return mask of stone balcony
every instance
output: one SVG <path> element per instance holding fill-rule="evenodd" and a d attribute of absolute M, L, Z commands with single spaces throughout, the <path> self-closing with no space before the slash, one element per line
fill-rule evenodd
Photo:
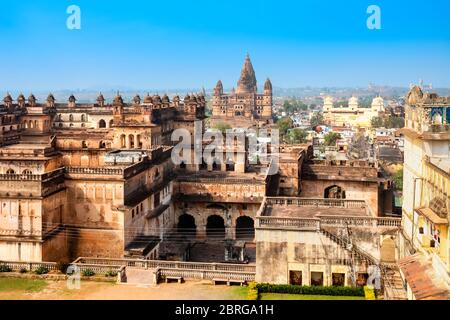
<path fill-rule="evenodd" d="M 266 197 L 257 214 L 257 228 L 280 229 L 312 231 L 317 231 L 324 227 L 375 227 L 398 228 L 401 226 L 401 219 L 393 218 L 383 218 L 371 216 L 369 207 L 364 200 L 324 199 L 315 199 L 276 197 L 278 198 Z"/>

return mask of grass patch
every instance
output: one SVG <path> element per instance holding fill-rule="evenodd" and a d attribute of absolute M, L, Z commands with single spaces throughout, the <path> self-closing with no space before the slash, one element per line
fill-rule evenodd
<path fill-rule="evenodd" d="M 261 293 L 260 296 L 260 300 L 364 300 L 366 299 L 363 297 L 351 296 L 338 296 L 316 295 L 304 295 L 290 294 L 268 293 Z"/>
<path fill-rule="evenodd" d="M 228 288 L 232 291 L 233 296 L 240 300 L 247 300 L 248 291 L 248 287 L 246 286 L 233 286 Z"/>
<path fill-rule="evenodd" d="M 0 292 L 24 291 L 29 292 L 36 292 L 41 290 L 49 284 L 45 280 L 33 279 L 10 278 L 0 278 Z"/>

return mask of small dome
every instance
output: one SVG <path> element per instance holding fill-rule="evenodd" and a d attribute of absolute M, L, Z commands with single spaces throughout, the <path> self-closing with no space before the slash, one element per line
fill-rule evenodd
<path fill-rule="evenodd" d="M 29 98 L 28 96 L 28 101 L 30 104 L 34 104 L 36 101 L 36 99 L 34 95 L 32 94 L 30 94 Z"/>
<path fill-rule="evenodd" d="M 50 93 L 47 98 L 47 102 L 55 102 L 55 99 L 52 93 Z"/>
<path fill-rule="evenodd" d="M 180 101 L 180 97 L 177 95 L 173 97 L 173 101 L 175 102 L 179 102 Z"/>
<path fill-rule="evenodd" d="M 20 94 L 17 99 L 18 102 L 25 102 L 25 98 L 23 94 Z"/>
<path fill-rule="evenodd" d="M 185 102 L 187 102 L 191 100 L 191 98 L 189 94 L 187 94 L 184 99 Z"/>
<path fill-rule="evenodd" d="M 162 99 L 162 102 L 165 103 L 170 103 L 170 100 L 167 94 L 165 94 Z"/>
<path fill-rule="evenodd" d="M 13 101 L 13 100 L 10 94 L 8 92 L 7 95 L 4 97 L 3 101 L 6 103 L 12 103 Z"/>
<path fill-rule="evenodd" d="M 349 104 L 358 104 L 358 98 L 353 96 L 349 99 Z"/>
<path fill-rule="evenodd" d="M 155 94 L 152 99 L 153 100 L 153 104 L 160 104 L 161 102 L 161 97 L 157 94 Z"/>
<path fill-rule="evenodd" d="M 75 103 L 76 101 L 76 99 L 74 95 L 73 94 L 69 97 L 68 101 L 71 103 Z"/>
<path fill-rule="evenodd" d="M 102 93 L 100 93 L 97 98 L 96 101 L 100 103 L 102 103 L 106 100 L 105 99 Z"/>
<path fill-rule="evenodd" d="M 272 84 L 269 78 L 268 77 L 264 85 L 264 90 L 267 91 L 272 91 Z"/>
<path fill-rule="evenodd" d="M 144 103 L 147 104 L 151 104 L 153 102 L 152 98 L 148 92 L 144 99 Z"/>
<path fill-rule="evenodd" d="M 113 101 L 115 105 L 116 104 L 123 104 L 123 100 L 122 96 L 118 93 L 117 94 Z"/>
<path fill-rule="evenodd" d="M 136 104 L 140 104 L 141 103 L 141 99 L 139 95 L 138 94 L 133 98 L 133 102 Z"/>
<path fill-rule="evenodd" d="M 329 96 L 328 96 L 324 98 L 324 104 L 333 104 L 333 98 Z"/>

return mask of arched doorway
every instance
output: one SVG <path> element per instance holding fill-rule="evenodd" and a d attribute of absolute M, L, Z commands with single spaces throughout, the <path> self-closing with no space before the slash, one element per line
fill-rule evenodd
<path fill-rule="evenodd" d="M 339 186 L 335 185 L 334 185 L 325 189 L 324 194 L 324 198 L 337 199 L 345 199 L 346 197 L 345 190 Z"/>
<path fill-rule="evenodd" d="M 106 128 L 106 124 L 105 120 L 101 119 L 99 122 L 99 128 Z"/>
<path fill-rule="evenodd" d="M 195 238 L 196 234 L 196 226 L 195 219 L 192 215 L 186 214 L 184 214 L 179 217 L 178 225 L 177 226 L 177 230 L 179 234 L 190 238 Z"/>
<path fill-rule="evenodd" d="M 206 230 L 207 236 L 208 238 L 219 239 L 224 239 L 225 237 L 225 223 L 223 218 L 217 215 L 208 216 Z"/>
<path fill-rule="evenodd" d="M 387 263 L 396 261 L 395 247 L 395 243 L 393 239 L 389 237 L 389 238 L 384 239 L 381 244 L 380 256 L 381 262 L 387 262 Z"/>
<path fill-rule="evenodd" d="M 254 221 L 253 219 L 247 216 L 240 216 L 236 221 L 236 239 L 239 240 L 253 240 L 255 236 Z"/>

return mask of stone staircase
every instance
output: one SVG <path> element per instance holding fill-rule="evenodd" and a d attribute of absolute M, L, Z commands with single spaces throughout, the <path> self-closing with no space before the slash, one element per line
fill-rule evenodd
<path fill-rule="evenodd" d="M 383 281 L 384 293 L 384 300 L 407 300 L 407 294 L 398 266 L 387 266 L 381 265 L 381 269 Z"/>
<path fill-rule="evenodd" d="M 386 264 L 380 263 L 380 261 L 371 255 L 350 242 L 351 241 L 326 230 L 322 229 L 319 231 L 321 233 L 346 250 L 351 251 L 352 257 L 353 257 L 372 265 L 376 265 L 380 267 L 382 282 L 384 300 L 407 300 L 407 293 L 397 265 L 395 264 Z"/>

